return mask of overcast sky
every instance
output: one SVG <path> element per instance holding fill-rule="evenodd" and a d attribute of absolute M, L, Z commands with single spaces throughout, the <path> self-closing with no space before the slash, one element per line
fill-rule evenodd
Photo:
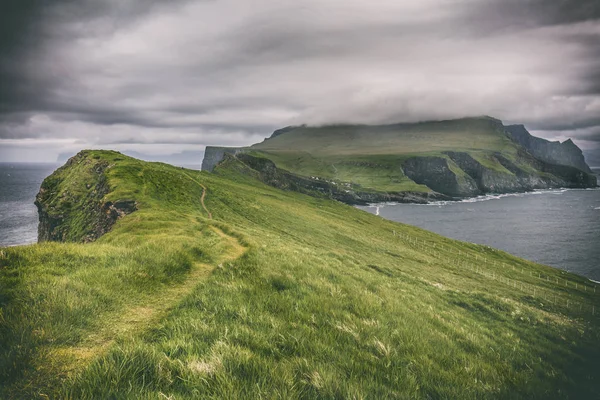
<path fill-rule="evenodd" d="M 407 122 L 491 114 L 507 123 L 524 123 L 533 134 L 559 141 L 572 137 L 579 146 L 600 155 L 600 1 L 596 0 L 77 0 L 2 0 L 0 7 L 0 161 L 55 161 L 59 153 L 88 148 L 106 148 L 162 154 L 201 150 L 207 145 L 249 145 L 269 136 L 274 129 L 293 124 L 362 123 Z"/>

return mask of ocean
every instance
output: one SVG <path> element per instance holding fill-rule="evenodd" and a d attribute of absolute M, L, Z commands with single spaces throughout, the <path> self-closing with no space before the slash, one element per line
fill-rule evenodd
<path fill-rule="evenodd" d="M 52 173 L 60 165 L 52 164 L 0 163 L 0 247 L 34 243 L 37 241 L 37 232 L 38 218 L 37 209 L 34 203 L 35 197 L 44 178 Z"/>
<path fill-rule="evenodd" d="M 484 196 L 457 202 L 439 202 L 427 205 L 405 204 L 380 204 L 360 208 L 387 219 L 420 227 L 454 239 L 491 246 L 529 260 L 576 273 L 600 282 L 600 189 L 578 190 L 561 189 L 559 190 L 542 190 L 529 193 L 491 196 Z"/>
<path fill-rule="evenodd" d="M 571 271 L 600 282 L 600 190 L 571 190 L 561 189 L 509 195 L 487 196 L 456 202 L 440 202 L 427 205 L 405 204 L 386 204 L 358 207 L 387 219 L 421 227 L 455 239 L 492 246 L 529 260 Z M 48 164 L 0 163 L 0 247 L 36 243 L 38 216 L 34 201 L 43 179 L 54 171 L 60 165 Z"/>

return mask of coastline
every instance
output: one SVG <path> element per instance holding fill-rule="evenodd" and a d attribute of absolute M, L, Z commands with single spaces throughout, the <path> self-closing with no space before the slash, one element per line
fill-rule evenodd
<path fill-rule="evenodd" d="M 600 228 L 600 188 L 578 189 L 561 188 L 514 194 L 491 195 L 457 201 L 426 204 L 432 207 L 418 207 L 395 203 L 380 203 L 358 208 L 375 215 L 378 209 L 381 218 L 419 227 L 453 239 L 482 244 L 498 248 L 528 260 L 572 272 L 590 279 L 600 281 L 600 270 L 597 263 L 600 256 L 600 249 L 596 244 L 597 233 Z"/>
<path fill-rule="evenodd" d="M 504 193 L 492 193 L 473 197 L 469 197 L 452 200 L 446 200 L 427 202 L 376 202 L 365 204 L 357 204 L 354 206 L 376 207 L 393 206 L 403 204 L 407 204 L 425 206 L 436 206 L 463 203 L 472 203 L 492 200 L 496 200 L 507 197 L 519 197 L 531 195 L 550 194 L 557 194 L 569 191 L 600 191 L 600 186 L 593 188 L 567 188 L 543 189 L 535 189 L 531 191 Z"/>

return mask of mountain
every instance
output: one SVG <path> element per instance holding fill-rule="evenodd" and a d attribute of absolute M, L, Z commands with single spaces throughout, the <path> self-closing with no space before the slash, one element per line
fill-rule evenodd
<path fill-rule="evenodd" d="M 140 161 L 113 151 L 82 151 L 44 181 L 37 199 L 41 221 L 40 244 L 0 249 L 0 399 L 256 399 L 260 398 L 345 399 L 357 398 L 481 399 L 598 398 L 600 373 L 600 320 L 597 315 L 600 301 L 595 283 L 577 275 L 527 261 L 488 247 L 452 240 L 418 228 L 386 220 L 336 201 L 276 189 L 261 182 L 259 172 L 230 154 L 211 173 Z"/>
<path fill-rule="evenodd" d="M 246 148 L 228 149 L 207 147 L 203 169 L 211 170 L 228 154 L 243 160 L 247 165 L 254 165 L 264 181 L 275 186 L 329 196 L 348 203 L 359 204 L 382 201 L 417 202 L 444 199 L 457 199 L 491 193 L 519 192 L 556 187 L 586 188 L 596 186 L 597 182 L 583 158 L 581 151 L 572 141 L 553 143 L 533 137 L 521 126 L 504 126 L 501 121 L 490 117 L 477 117 L 454 120 L 374 126 L 362 125 L 338 125 L 318 127 L 298 126 L 275 131 L 271 137 L 262 142 Z"/>

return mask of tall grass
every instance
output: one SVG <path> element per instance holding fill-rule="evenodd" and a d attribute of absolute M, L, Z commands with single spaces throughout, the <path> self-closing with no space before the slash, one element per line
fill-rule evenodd
<path fill-rule="evenodd" d="M 599 396 L 598 317 L 543 302 L 503 281 L 456 264 L 456 259 L 468 261 L 497 276 L 512 278 L 553 293 L 558 298 L 598 306 L 597 294 L 581 290 L 584 278 L 523 260 L 498 251 L 448 239 L 414 227 L 394 223 L 336 202 L 279 191 L 237 173 L 244 167 L 232 165 L 219 176 L 129 159 L 111 160 L 115 155 L 95 151 L 93 155 L 115 162 L 107 178 L 114 185 L 113 198 L 136 196 L 141 209 L 119 221 L 111 232 L 92 244 L 44 244 L 3 250 L 0 260 L 0 338 L 0 397 L 25 398 L 46 395 L 56 398 L 90 399 L 105 398 L 159 399 L 170 398 L 474 398 L 595 398 Z M 207 187 L 205 203 L 215 219 L 210 221 L 198 201 L 202 192 L 199 182 Z M 550 277 L 544 282 L 537 274 Z M 551 283 L 560 277 L 561 285 Z"/>

